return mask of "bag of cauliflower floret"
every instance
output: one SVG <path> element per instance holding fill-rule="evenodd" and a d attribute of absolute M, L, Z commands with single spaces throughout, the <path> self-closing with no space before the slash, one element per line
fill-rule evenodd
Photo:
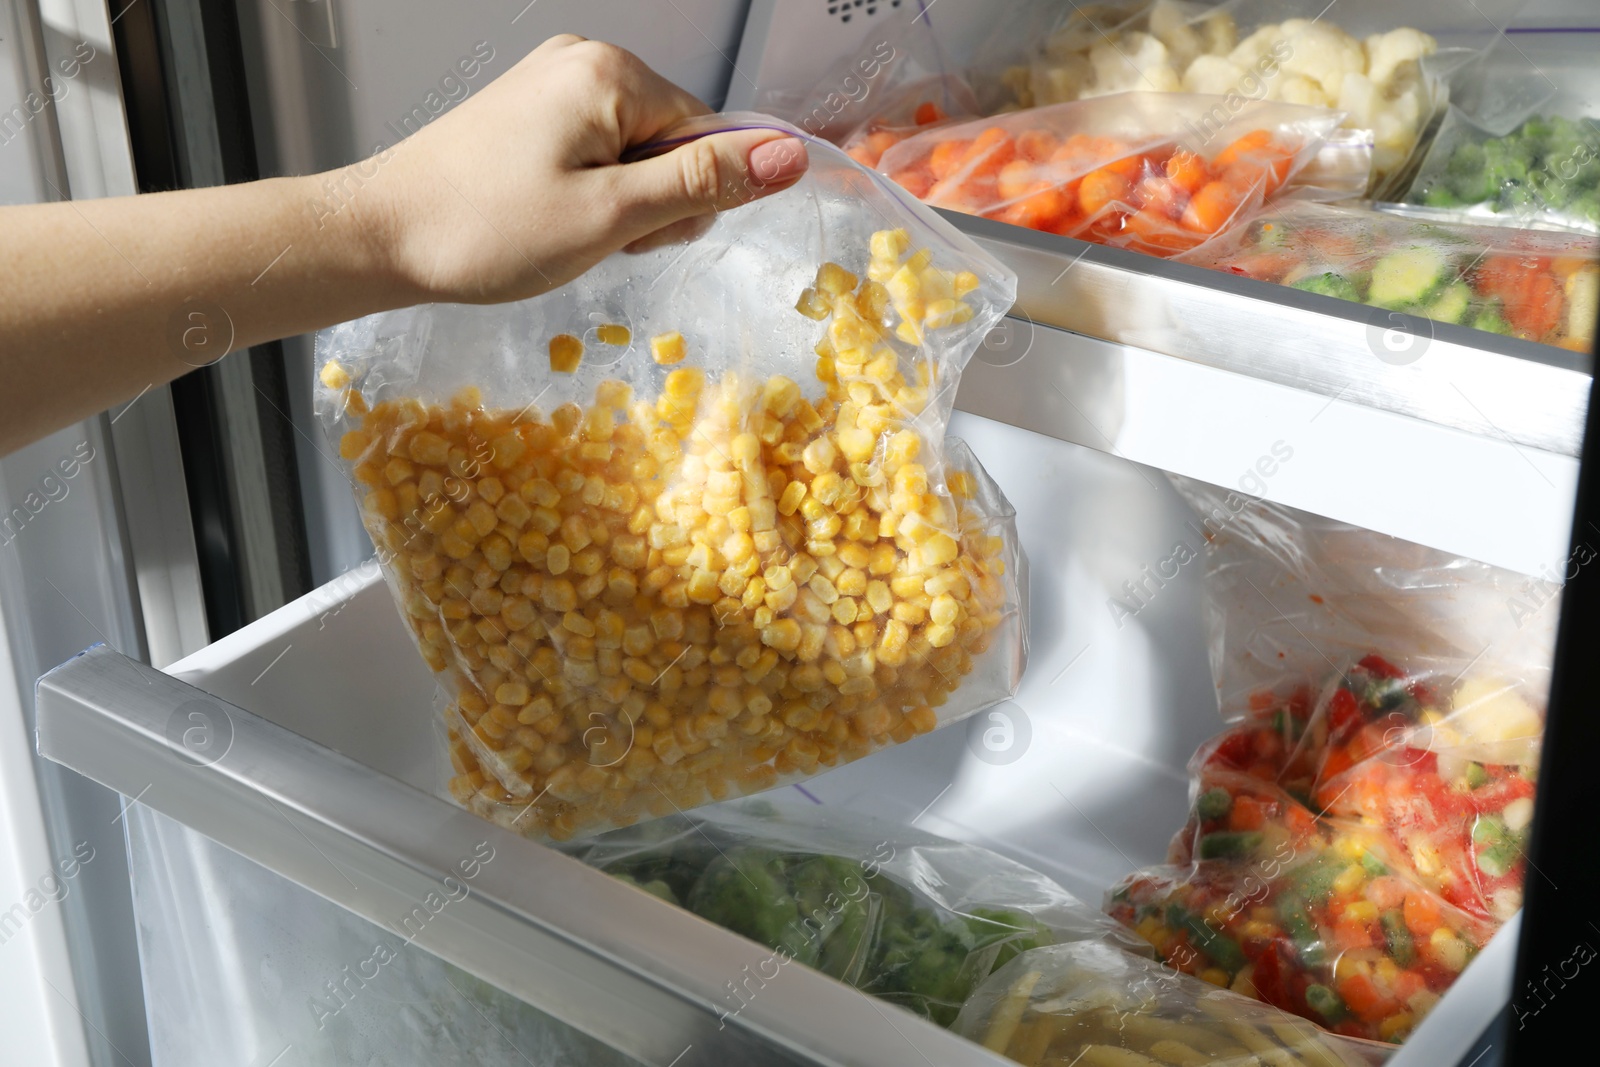
<path fill-rule="evenodd" d="M 1014 299 L 1015 276 L 933 213 L 827 144 L 809 139 L 811 169 L 793 188 L 720 215 L 697 240 L 639 255 L 615 254 L 572 283 L 533 299 L 499 306 L 434 305 L 370 316 L 320 334 L 317 413 L 350 468 L 363 517 L 400 610 L 442 687 L 457 801 L 531 836 L 566 838 L 798 780 L 964 717 L 1014 693 L 1026 656 L 1014 514 L 967 447 L 943 436 L 962 366 Z M 698 121 L 659 146 L 733 126 L 785 128 L 762 115 L 721 115 Z"/>

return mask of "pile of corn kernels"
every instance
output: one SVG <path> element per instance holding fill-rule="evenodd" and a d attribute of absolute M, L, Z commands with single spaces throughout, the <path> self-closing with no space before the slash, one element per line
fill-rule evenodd
<path fill-rule="evenodd" d="M 561 838 L 775 786 L 927 731 L 1007 610 L 1003 540 L 986 532 L 971 472 L 950 472 L 943 488 L 930 480 L 924 441 L 914 425 L 939 377 L 927 358 L 905 379 L 890 337 L 916 344 L 930 331 L 968 321 L 975 276 L 935 269 L 927 249 L 910 254 L 905 230 L 875 233 L 866 280 L 828 262 L 797 303 L 798 312 L 828 324 L 815 367 L 824 395 L 813 401 L 788 377 L 748 380 L 730 371 L 711 384 L 695 366 L 674 366 L 654 402 L 636 398 L 624 381 L 603 381 L 588 409 L 566 403 L 545 419 L 536 411 L 486 410 L 472 388 L 442 406 L 407 398 L 367 404 L 343 367 L 329 362 L 321 376 L 360 424 L 343 436 L 340 450 L 367 491 L 362 511 L 427 664 L 449 679 L 454 796 L 467 807 L 527 834 Z M 582 340 L 562 334 L 550 340 L 551 370 L 570 373 L 582 363 Z M 673 366 L 692 356 L 681 333 L 651 339 L 654 362 Z M 605 326 L 600 343 L 630 345 L 627 327 Z"/>

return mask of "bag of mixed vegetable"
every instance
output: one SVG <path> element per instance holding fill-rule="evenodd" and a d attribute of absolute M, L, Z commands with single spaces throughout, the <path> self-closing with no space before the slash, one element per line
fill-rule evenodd
<path fill-rule="evenodd" d="M 1583 352 L 1591 351 L 1600 303 L 1600 239 L 1586 234 L 1467 224 L 1458 220 L 1417 218 L 1353 207 L 1296 202 L 1270 208 L 1220 240 L 1183 255 L 1183 261 L 1339 299 Z"/>
<path fill-rule="evenodd" d="M 989 851 L 842 810 L 808 804 L 780 810 L 762 801 L 717 806 L 589 839 L 573 850 L 581 860 L 781 953 L 781 962 L 798 961 L 948 1027 L 973 987 L 1020 952 L 1039 945 L 1096 939 L 1148 954 L 1148 947 L 1042 874 Z M 738 1010 L 739 1001 L 730 996 L 728 1011 Z"/>
<path fill-rule="evenodd" d="M 810 171 L 793 189 L 719 215 L 708 232 L 684 246 L 610 258 L 573 283 L 529 301 L 493 307 L 435 305 L 378 315 L 322 333 L 318 413 L 345 461 L 396 603 L 447 694 L 453 797 L 473 810 L 526 834 L 561 839 L 791 782 L 959 719 L 1014 693 L 1026 655 L 1013 513 L 969 450 L 943 435 L 962 365 L 1013 300 L 1015 276 L 936 216 L 830 146 L 812 141 Z M 760 115 L 703 119 L 662 144 L 731 126 L 780 126 Z"/>
<path fill-rule="evenodd" d="M 1398 199 L 1430 209 L 1421 215 L 1517 226 L 1600 232 L 1600 123 L 1593 101 L 1579 89 L 1584 79 L 1551 78 L 1553 72 L 1586 70 L 1593 58 L 1589 35 L 1550 31 L 1525 38 L 1520 46 L 1504 38 L 1450 77 L 1450 106 L 1408 191 Z"/>
<path fill-rule="evenodd" d="M 1026 5 L 981 48 L 972 78 L 981 101 L 990 113 L 1052 105 L 1123 92 L 1152 92 L 1214 95 L 1227 113 L 1248 102 L 1277 102 L 1338 111 L 1336 124 L 1371 144 L 1369 180 L 1356 193 L 1378 196 L 1403 187 L 1408 164 L 1429 121 L 1443 105 L 1444 84 L 1431 59 L 1439 49 L 1435 38 L 1412 28 L 1393 28 L 1392 5 L 1347 3 L 1331 14 L 1316 0 L 1241 0 L 1215 5 L 1166 0 L 1143 4 L 1060 5 L 1044 1 Z M 1345 32 L 1340 23 L 1368 31 L 1364 38 Z"/>
<path fill-rule="evenodd" d="M 1338 113 L 1277 103 L 1251 103 L 1229 110 L 1220 97 L 1129 92 L 932 129 L 900 142 L 882 155 L 877 168 L 930 204 L 1033 228 L 1164 257 L 1197 247 L 1276 197 L 1293 195 L 1352 196 L 1365 187 L 1369 153 L 1364 146 L 1325 143 L 1338 121 Z"/>
<path fill-rule="evenodd" d="M 1286 1067 L 1363 1067 L 1384 1062 L 1388 1050 L 1366 1042 L 1328 1035 L 1283 1012 L 1103 944 L 1081 943 L 1037 948 L 1024 953 L 993 974 L 970 996 L 955 1025 L 956 1031 L 1028 1067 L 1148 1067 L 1157 1063 L 1188 1067 L 1254 1067 L 1260 1063 Z"/>
<path fill-rule="evenodd" d="M 1521 905 L 1526 830 L 1531 818 L 1555 613 L 1543 584 L 1497 568 L 1260 501 L 1232 503 L 1223 490 L 1176 478 L 1180 490 L 1208 521 L 1204 592 L 1216 682 L 1229 730 L 1200 748 L 1190 763 L 1192 815 L 1169 849 L 1169 866 L 1133 873 L 1112 891 L 1106 907 L 1181 969 L 1304 1016 L 1341 1034 L 1394 1042 L 1411 1033 L 1474 955 Z"/>

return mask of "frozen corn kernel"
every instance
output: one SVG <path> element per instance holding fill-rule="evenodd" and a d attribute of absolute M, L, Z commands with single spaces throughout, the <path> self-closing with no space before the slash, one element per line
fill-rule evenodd
<path fill-rule="evenodd" d="M 889 260 L 898 261 L 908 250 L 910 242 L 909 234 L 903 227 L 891 230 L 883 230 L 875 232 L 870 239 L 869 248 L 870 256 L 876 260 Z"/>
<path fill-rule="evenodd" d="M 670 365 L 680 363 L 686 356 L 686 343 L 681 332 L 673 331 L 652 337 L 650 344 L 652 357 L 657 364 Z"/>
<path fill-rule="evenodd" d="M 564 404 L 551 413 L 485 410 L 479 392 L 465 389 L 444 406 L 396 399 L 345 411 L 354 423 L 339 449 L 357 468 L 373 537 L 396 552 L 391 570 L 427 661 L 453 684 L 452 795 L 519 831 L 557 838 L 763 787 L 925 732 L 1004 614 L 1001 548 L 954 504 L 977 491 L 971 475 L 947 474 L 949 495 L 930 482 L 914 417 L 936 385 L 927 359 L 909 361 L 881 333 L 896 314 L 915 336 L 961 314 L 938 301 L 958 301 L 967 282 L 893 229 L 875 234 L 867 281 L 836 264 L 824 265 L 803 302 L 831 321 L 817 352 L 816 396 L 792 378 L 708 380 L 696 367 L 671 368 L 659 396 L 637 400 L 622 380 L 600 382 L 591 405 Z M 682 360 L 682 334 L 662 334 L 651 341 L 658 363 Z M 632 343 L 602 325 L 599 343 Z M 1440 942 L 1433 954 L 1452 963 L 1456 946 Z"/>
<path fill-rule="evenodd" d="M 815 290 L 820 294 L 835 296 L 851 293 L 856 287 L 858 281 L 855 275 L 836 263 L 827 262 L 820 267 L 816 275 Z"/>
<path fill-rule="evenodd" d="M 351 376 L 337 361 L 330 360 L 323 365 L 318 377 L 322 384 L 331 389 L 337 390 L 346 388 L 351 383 Z"/>
<path fill-rule="evenodd" d="M 831 307 L 827 299 L 814 288 L 807 288 L 802 293 L 795 306 L 796 310 L 807 317 L 818 321 L 826 319 L 831 312 Z"/>
<path fill-rule="evenodd" d="M 596 338 L 600 343 L 612 346 L 625 347 L 631 343 L 631 330 L 626 325 L 618 324 L 604 324 L 596 327 Z"/>
<path fill-rule="evenodd" d="M 558 334 L 551 338 L 548 348 L 549 354 L 549 364 L 552 371 L 560 373 L 572 373 L 577 370 L 583 355 L 583 343 L 578 337 L 568 334 Z"/>

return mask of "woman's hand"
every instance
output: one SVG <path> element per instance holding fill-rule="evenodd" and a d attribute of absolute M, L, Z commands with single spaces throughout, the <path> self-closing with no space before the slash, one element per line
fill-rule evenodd
<path fill-rule="evenodd" d="M 711 135 L 645 161 L 621 164 L 622 152 L 707 109 L 620 48 L 568 36 L 548 41 L 491 84 L 405 141 L 345 172 L 119 198 L 0 207 L 0 455 L 240 348 L 412 303 L 431 301 L 491 302 L 523 298 L 560 286 L 619 248 L 637 248 L 691 234 L 715 212 L 787 188 L 808 163 L 801 142 L 770 130 Z M 325 210 L 328 181 L 355 192 L 334 211 Z"/>
<path fill-rule="evenodd" d="M 770 129 L 706 135 L 653 159 L 621 164 L 623 150 L 655 139 L 682 119 L 709 113 L 706 107 L 621 48 L 568 35 L 548 40 L 475 96 L 365 166 L 380 169 L 358 200 L 387 249 L 397 276 L 422 300 L 490 302 L 525 298 L 564 284 L 615 251 L 688 236 L 717 212 L 786 188 L 801 176 L 808 162 L 801 142 Z"/>

